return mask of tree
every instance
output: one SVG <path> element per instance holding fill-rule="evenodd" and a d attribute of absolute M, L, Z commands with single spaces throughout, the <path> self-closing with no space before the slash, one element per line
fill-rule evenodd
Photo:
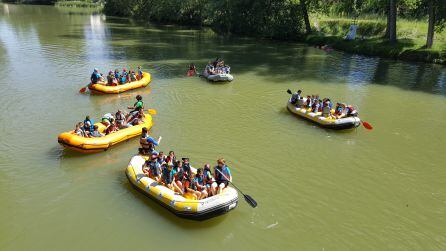
<path fill-rule="evenodd" d="M 396 26 L 397 10 L 396 5 L 397 0 L 389 0 L 389 5 L 387 21 L 387 29 L 386 33 L 388 36 L 389 41 L 392 43 L 396 43 L 397 39 L 396 30 Z"/>
<path fill-rule="evenodd" d="M 305 23 L 306 33 L 309 34 L 312 32 L 311 27 L 310 20 L 309 22 L 309 17 L 307 7 L 306 1 L 308 0 L 300 0 L 300 7 L 301 7 L 304 20 Z"/>
<path fill-rule="evenodd" d="M 426 44 L 425 48 L 431 48 L 433 44 L 435 31 L 441 31 L 445 28 L 446 20 L 446 3 L 442 0 L 427 0 L 428 10 L 428 28 Z"/>

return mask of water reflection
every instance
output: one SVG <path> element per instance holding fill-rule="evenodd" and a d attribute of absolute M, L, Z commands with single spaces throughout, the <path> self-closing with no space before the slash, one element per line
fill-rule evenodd
<path fill-rule="evenodd" d="M 110 35 L 106 25 L 103 23 L 106 19 L 104 15 L 90 15 L 90 22 L 84 25 L 84 37 L 87 49 L 86 60 L 92 61 L 105 60 L 110 59 L 111 57 L 112 48 L 109 47 L 107 43 L 110 37 Z"/>

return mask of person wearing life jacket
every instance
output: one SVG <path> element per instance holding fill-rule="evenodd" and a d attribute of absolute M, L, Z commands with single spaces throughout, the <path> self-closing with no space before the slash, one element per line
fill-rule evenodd
<path fill-rule="evenodd" d="M 232 182 L 232 178 L 231 173 L 229 168 L 225 163 L 225 159 L 221 158 L 217 160 L 217 166 L 214 167 L 215 172 L 214 173 L 215 182 L 212 185 L 213 188 L 217 190 L 217 194 L 220 194 L 223 190 L 225 188 L 228 186 L 229 182 Z"/>
<path fill-rule="evenodd" d="M 181 195 L 182 194 L 184 193 L 184 189 L 183 184 L 185 174 L 182 166 L 182 162 L 179 160 L 175 162 L 174 161 L 175 181 L 175 182 L 177 186 L 181 191 Z"/>
<path fill-rule="evenodd" d="M 201 198 L 201 194 L 198 190 L 198 188 L 195 183 L 194 181 L 195 175 L 193 174 L 190 175 L 185 177 L 183 184 L 184 192 L 189 194 L 192 195 L 194 200 L 197 200 Z"/>
<path fill-rule="evenodd" d="M 94 128 L 94 121 L 89 118 L 91 117 L 87 116 L 86 116 L 85 120 L 83 122 L 84 126 L 84 130 L 88 133 L 89 133 L 93 132 Z"/>
<path fill-rule="evenodd" d="M 114 74 L 116 80 L 119 84 L 119 82 L 121 75 L 119 71 L 119 69 L 115 69 Z"/>
<path fill-rule="evenodd" d="M 158 157 L 157 159 L 158 163 L 162 164 L 163 163 L 167 163 L 166 160 L 166 156 L 165 156 L 163 151 L 161 151 L 158 153 Z"/>
<path fill-rule="evenodd" d="M 318 113 L 320 105 L 319 100 L 317 99 L 315 99 L 315 101 L 313 105 L 312 106 L 312 112 L 314 113 Z"/>
<path fill-rule="evenodd" d="M 129 78 L 130 76 L 130 82 L 135 81 L 137 81 L 137 77 L 134 70 L 129 71 L 131 72 Z"/>
<path fill-rule="evenodd" d="M 186 174 L 186 176 L 190 176 L 192 173 L 191 167 L 189 162 L 189 158 L 182 158 L 183 163 L 182 167 L 183 165 L 183 169 Z"/>
<path fill-rule="evenodd" d="M 346 109 L 347 111 L 346 116 L 349 117 L 356 117 L 358 116 L 358 112 L 356 110 L 352 105 L 348 105 Z"/>
<path fill-rule="evenodd" d="M 145 154 L 158 154 L 155 149 L 155 146 L 158 146 L 163 138 L 161 136 L 156 140 L 148 135 L 148 131 L 146 127 L 143 127 L 142 129 L 142 133 L 140 139 L 140 143 L 142 152 Z"/>
<path fill-rule="evenodd" d="M 290 100 L 291 103 L 295 105 L 297 105 L 298 100 L 301 98 L 301 90 L 299 90 L 293 94 L 292 95 L 291 99 Z"/>
<path fill-rule="evenodd" d="M 111 118 L 110 121 L 110 125 L 106 128 L 105 133 L 106 135 L 119 131 L 119 128 L 115 122 L 113 118 Z"/>
<path fill-rule="evenodd" d="M 337 119 L 341 118 L 345 116 L 345 104 L 341 103 L 338 103 L 336 108 L 335 111 L 334 115 Z"/>
<path fill-rule="evenodd" d="M 91 137 L 103 137 L 106 135 L 104 134 L 99 132 L 98 130 L 98 126 L 96 125 L 94 125 L 94 129 L 93 130 L 90 134 Z"/>
<path fill-rule="evenodd" d="M 304 108 L 305 106 L 305 102 L 303 97 L 299 97 L 301 98 L 297 101 L 297 107 L 300 108 Z"/>
<path fill-rule="evenodd" d="M 204 199 L 208 197 L 208 194 L 205 182 L 204 181 L 203 169 L 198 167 L 197 172 L 192 182 L 194 185 L 196 191 L 200 192 L 200 197 L 198 198 L 199 200 Z"/>
<path fill-rule="evenodd" d="M 175 176 L 176 172 L 172 165 L 171 165 L 167 163 L 163 163 L 164 168 L 162 169 L 162 173 L 161 180 L 164 184 L 164 185 L 170 189 L 179 193 L 182 195 L 183 193 L 182 189 L 179 187 L 178 186 L 175 180 Z"/>
<path fill-rule="evenodd" d="M 322 116 L 326 118 L 330 117 L 331 115 L 331 110 L 329 105 L 329 101 L 327 99 L 323 104 L 322 112 Z"/>
<path fill-rule="evenodd" d="M 108 113 L 104 114 L 101 120 L 101 123 L 107 127 L 111 125 L 111 119 L 113 119 L 113 115 L 111 113 Z"/>
<path fill-rule="evenodd" d="M 204 166 L 203 171 L 204 182 L 209 196 L 214 196 L 216 191 L 212 188 L 212 184 L 215 180 L 214 179 L 210 168 L 210 164 L 206 163 Z"/>
<path fill-rule="evenodd" d="M 305 104 L 305 108 L 307 109 L 311 108 L 313 103 L 312 102 L 311 96 L 307 96 Z"/>
<path fill-rule="evenodd" d="M 175 152 L 173 151 L 169 151 L 169 155 L 166 158 L 166 162 L 173 165 L 175 164 L 177 160 L 176 159 Z"/>
<path fill-rule="evenodd" d="M 141 66 L 136 67 L 138 68 L 138 75 L 137 76 L 138 80 L 142 79 L 143 77 L 143 73 L 141 67 Z"/>
<path fill-rule="evenodd" d="M 92 74 L 91 75 L 91 79 L 90 77 L 91 83 L 92 84 L 97 84 L 101 82 L 102 75 L 99 72 L 97 68 L 94 68 L 94 70 Z"/>
<path fill-rule="evenodd" d="M 158 182 L 160 182 L 161 176 L 161 167 L 159 163 L 157 161 L 157 156 L 158 155 L 154 154 L 150 157 L 150 159 L 145 161 L 142 168 L 144 174 Z"/>
<path fill-rule="evenodd" d="M 77 123 L 75 128 L 74 133 L 75 134 L 82 137 L 87 137 L 87 135 L 84 129 L 83 128 L 83 124 L 84 123 L 81 122 Z"/>
<path fill-rule="evenodd" d="M 120 77 L 120 84 L 124 84 L 127 83 L 127 79 L 128 75 L 126 68 L 123 68 L 123 70 Z"/>
<path fill-rule="evenodd" d="M 137 95 L 136 98 L 137 101 L 135 102 L 133 106 L 129 106 L 128 109 L 133 109 L 131 110 L 129 115 L 133 115 L 137 113 L 139 110 L 140 109 L 144 110 L 144 102 L 142 101 L 142 97 L 141 95 Z"/>
<path fill-rule="evenodd" d="M 120 110 L 118 110 L 115 115 L 115 117 L 116 125 L 117 125 L 119 129 L 125 128 L 126 122 L 126 117 L 124 113 Z"/>

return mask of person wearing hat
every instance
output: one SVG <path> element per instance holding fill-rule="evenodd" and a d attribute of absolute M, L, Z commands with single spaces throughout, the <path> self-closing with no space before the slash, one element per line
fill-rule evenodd
<path fill-rule="evenodd" d="M 157 161 L 157 154 L 153 154 L 150 158 L 150 159 L 145 162 L 142 168 L 144 174 L 158 182 L 160 182 L 161 176 L 161 167 L 159 163 Z"/>

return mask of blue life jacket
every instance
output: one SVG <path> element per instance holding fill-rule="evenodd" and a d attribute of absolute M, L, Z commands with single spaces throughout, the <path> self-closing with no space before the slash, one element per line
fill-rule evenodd
<path fill-rule="evenodd" d="M 90 119 L 91 120 L 84 120 L 84 129 L 88 131 L 93 132 L 94 130 L 94 121 Z M 90 122 L 90 127 L 87 126 L 87 122 Z"/>

